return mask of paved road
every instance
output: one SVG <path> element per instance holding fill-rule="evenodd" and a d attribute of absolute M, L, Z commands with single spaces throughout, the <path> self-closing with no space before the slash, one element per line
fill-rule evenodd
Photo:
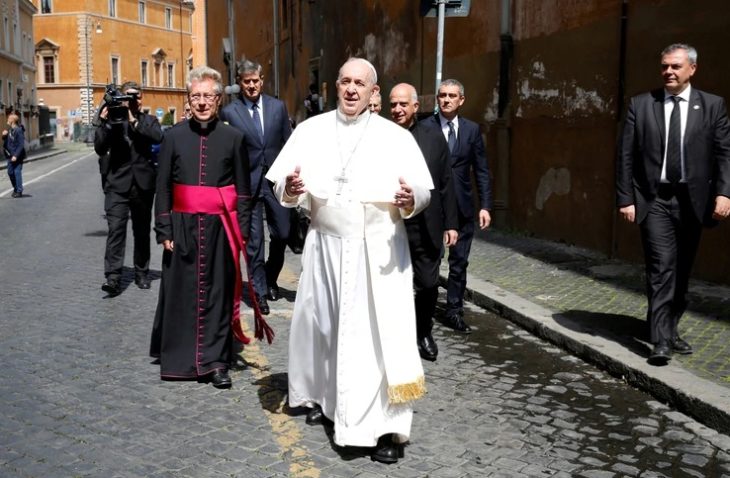
<path fill-rule="evenodd" d="M 0 360 L 6 368 L 0 383 L 0 477 L 345 477 L 626 476 L 730 476 L 730 438 L 704 426 L 480 308 L 471 307 L 467 319 L 476 329 L 468 338 L 437 325 L 435 331 L 440 350 L 439 361 L 425 364 L 429 394 L 416 407 L 412 437 L 404 458 L 393 467 L 371 462 L 365 449 L 339 449 L 331 442 L 331 429 L 305 426 L 302 412 L 285 407 L 287 338 L 298 269 L 298 257 L 290 254 L 280 283 L 286 296 L 272 305 L 271 322 L 278 334 L 274 345 L 257 344 L 245 348 L 231 390 L 221 391 L 204 384 L 160 381 L 157 368 L 146 354 L 159 281 L 159 249 L 153 254 L 153 290 L 143 291 L 133 285 L 131 268 L 125 276 L 123 294 L 110 300 L 100 291 L 106 225 L 103 221 L 96 158 L 83 149 L 26 165 L 28 198 L 14 199 L 0 195 L 3 286 L 0 290 Z"/>

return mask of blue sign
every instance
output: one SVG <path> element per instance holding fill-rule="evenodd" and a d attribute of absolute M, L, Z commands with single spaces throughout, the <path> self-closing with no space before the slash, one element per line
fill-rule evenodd
<path fill-rule="evenodd" d="M 157 108 L 155 114 L 156 112 L 156 117 L 160 120 L 163 118 L 164 114 L 164 110 L 161 108 Z"/>

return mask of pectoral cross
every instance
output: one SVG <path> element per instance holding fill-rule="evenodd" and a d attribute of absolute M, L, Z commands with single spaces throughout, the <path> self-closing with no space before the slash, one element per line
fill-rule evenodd
<path fill-rule="evenodd" d="M 339 183 L 336 193 L 336 195 L 340 196 L 345 183 L 348 183 L 349 181 L 345 174 L 345 169 L 343 168 L 340 175 L 338 176 L 334 176 L 333 179 L 337 182 Z"/>

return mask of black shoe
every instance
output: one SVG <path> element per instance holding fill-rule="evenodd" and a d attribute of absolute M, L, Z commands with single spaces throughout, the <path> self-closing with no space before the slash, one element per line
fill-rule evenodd
<path fill-rule="evenodd" d="M 418 340 L 418 347 L 420 356 L 425 360 L 432 361 L 436 361 L 438 353 L 438 348 L 432 336 L 430 334 Z"/>
<path fill-rule="evenodd" d="M 317 405 L 318 406 L 313 407 L 307 415 L 305 422 L 309 425 L 313 426 L 323 424 L 331 426 L 334 423 L 324 415 L 321 407 Z"/>
<path fill-rule="evenodd" d="M 470 326 L 465 323 L 461 314 L 459 313 L 454 313 L 446 317 L 443 324 L 460 333 L 468 334 L 472 332 Z"/>
<path fill-rule="evenodd" d="M 671 358 L 672 350 L 668 342 L 662 341 L 655 345 L 651 354 L 648 360 L 650 364 L 655 365 L 665 365 Z"/>
<path fill-rule="evenodd" d="M 678 336 L 673 339 L 672 344 L 672 352 L 683 355 L 688 355 L 693 353 L 693 349 L 691 345 Z"/>
<path fill-rule="evenodd" d="M 214 387 L 219 389 L 230 388 L 232 385 L 232 381 L 229 375 L 227 370 L 223 369 L 219 369 L 214 371 L 211 377 L 211 382 Z"/>
<path fill-rule="evenodd" d="M 108 293 L 111 296 L 115 296 L 121 294 L 121 287 L 119 283 L 118 279 L 109 279 L 100 287 L 103 291 Z"/>
<path fill-rule="evenodd" d="M 17 192 L 15 196 L 17 198 L 21 198 L 23 197 L 23 193 L 21 192 Z"/>
<path fill-rule="evenodd" d="M 135 284 L 141 289 L 145 290 L 150 289 L 151 285 L 150 280 L 147 274 L 140 274 L 135 277 Z"/>
<path fill-rule="evenodd" d="M 272 301 L 276 301 L 280 298 L 280 294 L 279 287 L 276 285 L 268 287 L 268 299 Z"/>
<path fill-rule="evenodd" d="M 270 311 L 270 309 L 267 301 L 266 296 L 256 296 L 257 304 L 258 302 L 259 309 L 262 315 L 269 315 Z"/>
<path fill-rule="evenodd" d="M 387 434 L 380 437 L 371 456 L 372 461 L 376 461 L 387 464 L 393 464 L 397 462 L 399 457 L 403 458 L 404 454 L 402 445 L 399 445 L 394 443 L 392 434 Z"/>
<path fill-rule="evenodd" d="M 11 198 L 15 198 L 19 197 L 18 193 L 15 191 L 14 191 L 11 196 L 13 197 Z"/>

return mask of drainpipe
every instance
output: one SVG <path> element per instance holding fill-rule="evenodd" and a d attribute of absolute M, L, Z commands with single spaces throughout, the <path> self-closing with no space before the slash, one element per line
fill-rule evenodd
<path fill-rule="evenodd" d="M 498 98 L 498 118 L 494 123 L 496 146 L 496 159 L 493 169 L 497 174 L 493 177 L 495 195 L 493 203 L 493 212 L 494 222 L 504 227 L 509 227 L 509 218 L 508 211 L 510 188 L 509 190 L 511 142 L 510 119 L 510 103 L 511 65 L 513 54 L 512 15 L 512 0 L 502 0 L 500 14 L 500 52 Z"/>
<path fill-rule="evenodd" d="M 628 0 L 623 0 L 621 7 L 620 30 L 619 59 L 618 78 L 617 97 L 616 120 L 616 139 L 621 133 L 620 128 L 624 110 L 624 99 L 626 88 L 626 68 L 627 46 L 628 8 Z M 611 241 L 609 255 L 612 258 L 616 256 L 618 244 L 617 231 L 618 214 L 614 209 L 611 215 L 612 219 L 611 230 Z M 617 161 L 617 156 L 618 152 L 616 149 L 614 156 L 614 161 Z M 614 142 L 617 146 L 618 141 Z"/>
<path fill-rule="evenodd" d="M 509 100 L 510 88 L 510 68 L 513 52 L 513 39 L 511 29 L 512 16 L 511 7 L 511 0 L 502 0 L 501 10 L 500 33 L 500 67 L 499 86 L 498 109 L 498 116 L 502 119 Z"/>
<path fill-rule="evenodd" d="M 273 8 L 273 28 L 274 52 L 273 65 L 274 87 L 274 96 L 279 99 L 279 26 L 279 13 L 278 8 L 279 0 L 272 0 Z"/>

